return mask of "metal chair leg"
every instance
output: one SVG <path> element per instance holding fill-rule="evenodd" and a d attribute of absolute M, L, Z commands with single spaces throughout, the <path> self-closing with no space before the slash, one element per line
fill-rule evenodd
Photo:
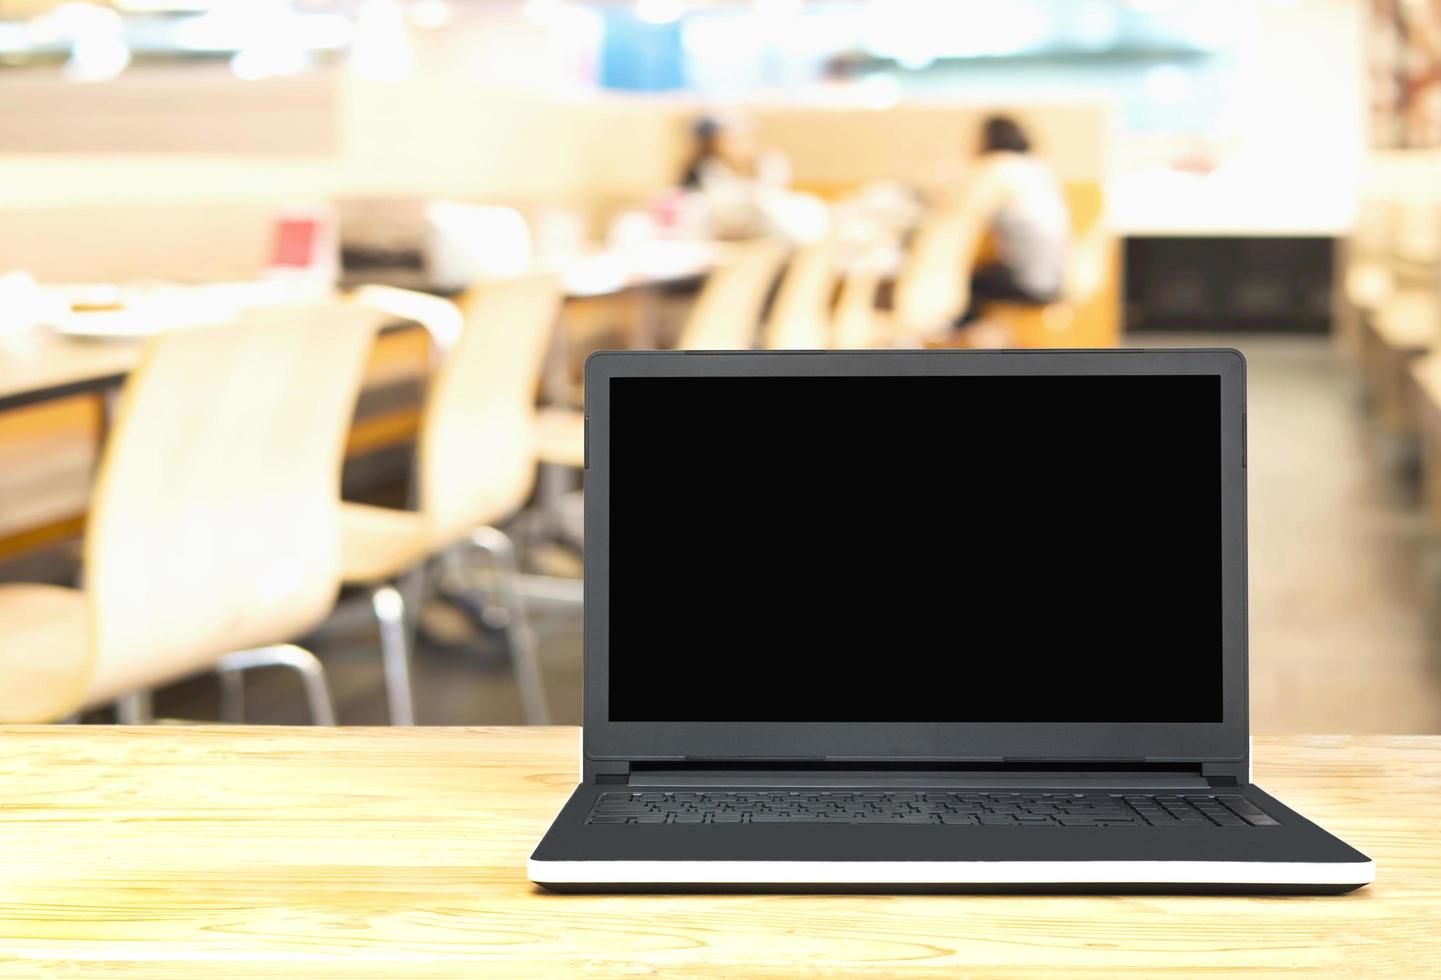
<path fill-rule="evenodd" d="M 409 646 L 405 599 L 395 586 L 387 584 L 375 588 L 371 593 L 371 602 L 379 627 L 381 652 L 391 723 L 395 725 L 409 726 L 415 724 L 409 664 Z"/>
<path fill-rule="evenodd" d="M 220 716 L 222 721 L 228 724 L 244 724 L 244 679 L 242 670 L 232 668 L 228 669 L 221 667 L 217 672 L 220 685 Z"/>
<path fill-rule="evenodd" d="M 538 471 L 536 501 L 535 507 L 523 516 L 530 517 L 525 526 L 525 542 L 529 547 L 538 541 L 559 543 L 578 548 L 583 547 L 583 525 L 575 516 L 578 510 L 574 501 L 584 498 L 575 469 L 555 464 L 541 464 Z"/>
<path fill-rule="evenodd" d="M 115 703 L 118 724 L 126 725 L 140 725 L 153 723 L 153 715 L 151 695 L 150 691 L 137 691 L 118 697 Z"/>
<path fill-rule="evenodd" d="M 539 664 L 537 644 L 518 582 L 518 567 L 513 543 L 507 535 L 494 527 L 484 527 L 473 531 L 468 541 L 472 547 L 488 555 L 495 570 L 499 597 L 507 614 L 504 626 L 512 654 L 524 715 L 528 724 L 548 724 L 549 718 L 542 673 Z"/>
<path fill-rule="evenodd" d="M 336 724 L 335 712 L 326 681 L 323 665 L 312 653 L 290 643 L 235 652 L 222 657 L 215 667 L 222 677 L 229 673 L 237 673 L 261 667 L 282 667 L 295 671 L 301 678 L 313 725 L 332 726 Z"/>
<path fill-rule="evenodd" d="M 407 650 L 410 656 L 414 656 L 418 650 L 419 617 L 430 586 L 430 565 L 428 560 L 423 560 L 409 571 L 402 575 L 396 586 L 404 602 Z"/>

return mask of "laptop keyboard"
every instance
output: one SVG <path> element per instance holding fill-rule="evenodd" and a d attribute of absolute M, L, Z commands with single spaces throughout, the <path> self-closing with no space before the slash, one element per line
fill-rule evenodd
<path fill-rule="evenodd" d="M 859 791 L 605 792 L 599 797 L 586 821 L 590 824 L 704 824 L 773 823 L 926 824 L 936 825 L 1133 827 L 1144 826 L 1205 828 L 1278 826 L 1278 822 L 1241 796 L 1039 792 L 873 792 Z"/>

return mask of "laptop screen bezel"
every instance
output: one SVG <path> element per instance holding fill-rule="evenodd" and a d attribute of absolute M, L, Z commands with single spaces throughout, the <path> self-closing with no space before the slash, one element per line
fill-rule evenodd
<path fill-rule="evenodd" d="M 584 755 L 591 761 L 669 762 L 685 760 L 1003 762 L 1061 761 L 1065 762 L 1242 763 L 1248 758 L 1246 492 L 1245 457 L 1245 360 L 1236 350 L 989 351 L 701 352 L 608 351 L 591 355 L 586 364 L 586 407 L 584 669 Z M 1222 720 L 1208 723 L 1120 723 L 973 722 L 935 723 L 611 721 L 609 717 L 610 485 L 610 381 L 615 378 L 725 377 L 976 376 L 1212 375 L 1220 378 L 1220 442 L 1222 618 Z M 1117 615 L 1125 615 L 1123 592 L 1117 588 Z M 737 650 L 736 669 L 745 669 L 746 652 Z M 684 636 L 678 636 L 676 656 L 684 656 Z M 1093 655 L 1095 640 L 1081 639 Z"/>

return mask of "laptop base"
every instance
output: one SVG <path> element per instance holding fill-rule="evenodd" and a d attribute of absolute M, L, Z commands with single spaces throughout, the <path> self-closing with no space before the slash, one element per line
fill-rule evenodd
<path fill-rule="evenodd" d="M 530 859 L 527 871 L 532 882 L 556 892 L 1044 893 L 1053 894 L 1337 894 L 1354 890 L 1374 879 L 1374 865 L 1367 857 L 1252 785 L 1234 789 L 1279 821 L 1265 827 L 1046 827 L 826 824 L 598 824 L 585 821 L 599 795 L 614 786 L 582 785 L 575 791 Z"/>

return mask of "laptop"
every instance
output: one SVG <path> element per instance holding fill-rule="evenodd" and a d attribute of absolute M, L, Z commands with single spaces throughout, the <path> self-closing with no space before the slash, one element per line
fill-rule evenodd
<path fill-rule="evenodd" d="M 605 352 L 587 361 L 585 681 L 581 781 L 528 861 L 529 878 L 552 891 L 997 891 L 1342 893 L 1373 881 L 1373 861 L 1251 783 L 1247 695 L 1246 450 L 1245 360 L 1234 350 L 945 351 L 868 352 Z"/>

